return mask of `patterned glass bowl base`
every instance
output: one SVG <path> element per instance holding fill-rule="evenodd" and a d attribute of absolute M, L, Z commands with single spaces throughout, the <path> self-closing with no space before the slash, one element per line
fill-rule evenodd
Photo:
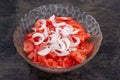
<path fill-rule="evenodd" d="M 71 71 L 81 67 L 82 66 L 93 58 L 96 54 L 99 49 L 100 45 L 101 45 L 102 37 L 102 33 L 100 29 L 99 25 L 95 19 L 90 15 L 89 15 L 86 13 L 82 11 L 78 8 L 70 5 L 60 4 L 48 4 L 50 5 L 46 4 L 48 5 L 43 5 L 39 7 L 32 10 L 26 14 L 25 15 L 21 20 L 15 31 L 13 36 L 14 40 L 13 39 L 16 48 L 18 52 L 28 63 L 37 68 L 43 71 L 51 73 L 62 73 Z M 94 40 L 95 46 L 92 52 L 86 60 L 81 64 L 79 64 L 69 68 L 60 69 L 56 68 L 52 69 L 54 68 L 49 68 L 47 67 L 34 64 L 33 62 L 28 59 L 26 54 L 23 49 L 23 43 L 25 35 L 30 32 L 33 25 L 37 19 L 44 19 L 48 18 L 53 15 L 54 13 L 57 16 L 65 16 L 72 17 L 74 19 L 78 22 L 84 25 L 85 29 L 88 33 L 92 34 L 93 38 L 92 37 L 93 42 Z"/>

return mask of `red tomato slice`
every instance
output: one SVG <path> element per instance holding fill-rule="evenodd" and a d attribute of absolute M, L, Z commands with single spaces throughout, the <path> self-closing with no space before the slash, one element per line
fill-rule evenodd
<path fill-rule="evenodd" d="M 49 58 L 56 59 L 57 57 L 58 56 L 54 53 L 50 53 L 46 56 Z"/>
<path fill-rule="evenodd" d="M 78 51 L 73 51 L 71 54 L 73 58 L 76 62 L 76 63 L 80 63 L 84 61 L 85 60 L 87 56 L 86 56 L 85 52 L 84 52 L 80 49 L 76 50 Z"/>
<path fill-rule="evenodd" d="M 69 57 L 65 57 L 67 58 L 64 58 L 63 64 L 63 68 L 68 68 L 72 66 L 73 64 L 72 58 L 71 60 Z"/>
<path fill-rule="evenodd" d="M 90 42 L 86 48 L 86 54 L 90 54 L 92 51 L 94 47 L 94 42 Z"/>
<path fill-rule="evenodd" d="M 24 51 L 28 54 L 34 50 L 34 46 L 33 43 L 28 40 L 24 40 Z"/>
<path fill-rule="evenodd" d="M 48 59 L 47 62 L 48 67 L 55 68 L 59 65 L 58 64 L 55 60 L 51 59 Z"/>
<path fill-rule="evenodd" d="M 37 56 L 38 56 L 36 52 L 32 51 L 34 52 L 31 52 L 28 56 L 28 58 L 34 62 L 37 62 L 38 60 Z"/>
<path fill-rule="evenodd" d="M 30 32 L 32 33 L 28 33 L 25 38 L 25 40 L 32 38 L 32 35 L 36 32 Z"/>
<path fill-rule="evenodd" d="M 46 58 L 47 57 L 38 55 L 38 60 L 41 65 L 44 65 L 44 62 Z"/>

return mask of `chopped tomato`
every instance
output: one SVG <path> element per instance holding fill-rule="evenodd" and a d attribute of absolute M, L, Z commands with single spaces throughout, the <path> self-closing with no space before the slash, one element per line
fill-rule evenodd
<path fill-rule="evenodd" d="M 38 56 L 36 52 L 37 51 L 35 51 L 31 52 L 28 56 L 28 58 L 34 62 L 37 62 L 38 60 L 37 56 Z"/>
<path fill-rule="evenodd" d="M 80 63 L 86 59 L 86 54 L 80 49 L 72 52 L 71 53 L 71 54 L 74 60 L 78 63 Z"/>
<path fill-rule="evenodd" d="M 47 65 L 52 68 L 56 68 L 58 64 L 55 60 L 51 59 L 48 59 L 47 61 Z"/>
<path fill-rule="evenodd" d="M 88 46 L 87 44 L 86 50 L 86 54 L 90 54 L 92 51 L 94 47 L 94 42 L 90 42 Z"/>
<path fill-rule="evenodd" d="M 64 68 L 68 68 L 72 66 L 73 64 L 73 63 L 72 59 L 71 59 L 67 57 L 65 59 L 64 57 L 63 66 Z"/>
<path fill-rule="evenodd" d="M 44 20 L 42 20 L 38 19 L 35 23 L 32 29 L 34 30 L 32 32 L 27 34 L 24 41 L 24 51 L 26 52 L 27 56 L 33 63 L 44 66 L 51 68 L 68 68 L 77 64 L 81 64 L 84 60 L 85 61 L 88 56 L 92 51 L 94 47 L 94 42 L 90 42 L 89 44 L 88 40 L 91 36 L 91 34 L 85 32 L 84 26 L 76 21 L 70 17 L 58 17 L 52 16 L 51 18 Z M 39 37 L 33 37 L 33 34 L 37 35 Z M 61 53 L 61 55 L 57 54 L 60 53 Z M 34 34 L 37 33 L 39 34 Z M 37 42 L 38 44 L 35 43 Z M 67 54 L 65 53 L 68 52 Z"/>
<path fill-rule="evenodd" d="M 57 57 L 58 56 L 54 53 L 50 53 L 46 56 L 48 56 L 48 58 L 56 59 Z"/>
<path fill-rule="evenodd" d="M 33 43 L 28 40 L 24 40 L 24 51 L 29 54 L 31 52 L 34 50 L 34 46 Z"/>

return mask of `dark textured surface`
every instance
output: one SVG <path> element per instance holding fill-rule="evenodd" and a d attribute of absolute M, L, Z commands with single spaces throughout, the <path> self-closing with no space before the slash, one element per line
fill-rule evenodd
<path fill-rule="evenodd" d="M 120 0 L 62 0 L 36 0 L 0 0 L 0 80 L 120 80 L 120 4 Z M 63 2 L 69 4 L 71 4 L 78 7 L 89 14 L 90 14 L 96 18 L 96 19 L 99 23 L 100 24 L 104 39 L 103 40 L 102 45 L 99 51 L 95 57 L 90 62 L 80 69 L 78 69 L 72 72 L 63 74 L 56 74 L 58 75 L 42 72 L 32 67 L 25 62 L 18 54 L 13 44 L 13 40 L 12 36 L 15 29 L 15 27 L 18 23 L 21 17 L 30 10 L 35 8 L 38 7 L 43 4 L 56 3 L 61 3 Z"/>

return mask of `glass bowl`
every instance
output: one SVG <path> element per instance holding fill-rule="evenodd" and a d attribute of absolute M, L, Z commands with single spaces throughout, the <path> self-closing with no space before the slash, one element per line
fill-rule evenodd
<path fill-rule="evenodd" d="M 82 66 L 92 59 L 96 54 L 99 49 L 100 45 L 101 45 L 102 37 L 102 33 L 100 29 L 100 27 L 97 21 L 90 15 L 89 15 L 86 13 L 82 11 L 78 8 L 71 5 L 61 4 L 46 4 L 48 5 L 43 5 L 30 11 L 26 14 L 24 15 L 26 16 L 22 17 L 20 22 L 18 26 L 17 26 L 15 31 L 13 37 L 14 44 L 18 52 L 28 63 L 37 68 L 40 70 L 51 73 L 63 73 L 71 71 L 81 67 Z M 23 49 L 23 44 L 24 38 L 27 33 L 31 32 L 31 29 L 33 25 L 37 19 L 44 19 L 48 18 L 53 15 L 54 13 L 57 16 L 65 16 L 72 17 L 74 19 L 78 22 L 82 24 L 83 24 L 83 25 L 85 29 L 88 33 L 92 34 L 92 39 L 90 40 L 94 41 L 95 45 L 93 50 L 86 60 L 82 63 L 71 67 L 69 68 L 50 68 L 43 66 L 38 65 L 33 63 L 32 61 L 28 59 L 26 54 Z"/>

